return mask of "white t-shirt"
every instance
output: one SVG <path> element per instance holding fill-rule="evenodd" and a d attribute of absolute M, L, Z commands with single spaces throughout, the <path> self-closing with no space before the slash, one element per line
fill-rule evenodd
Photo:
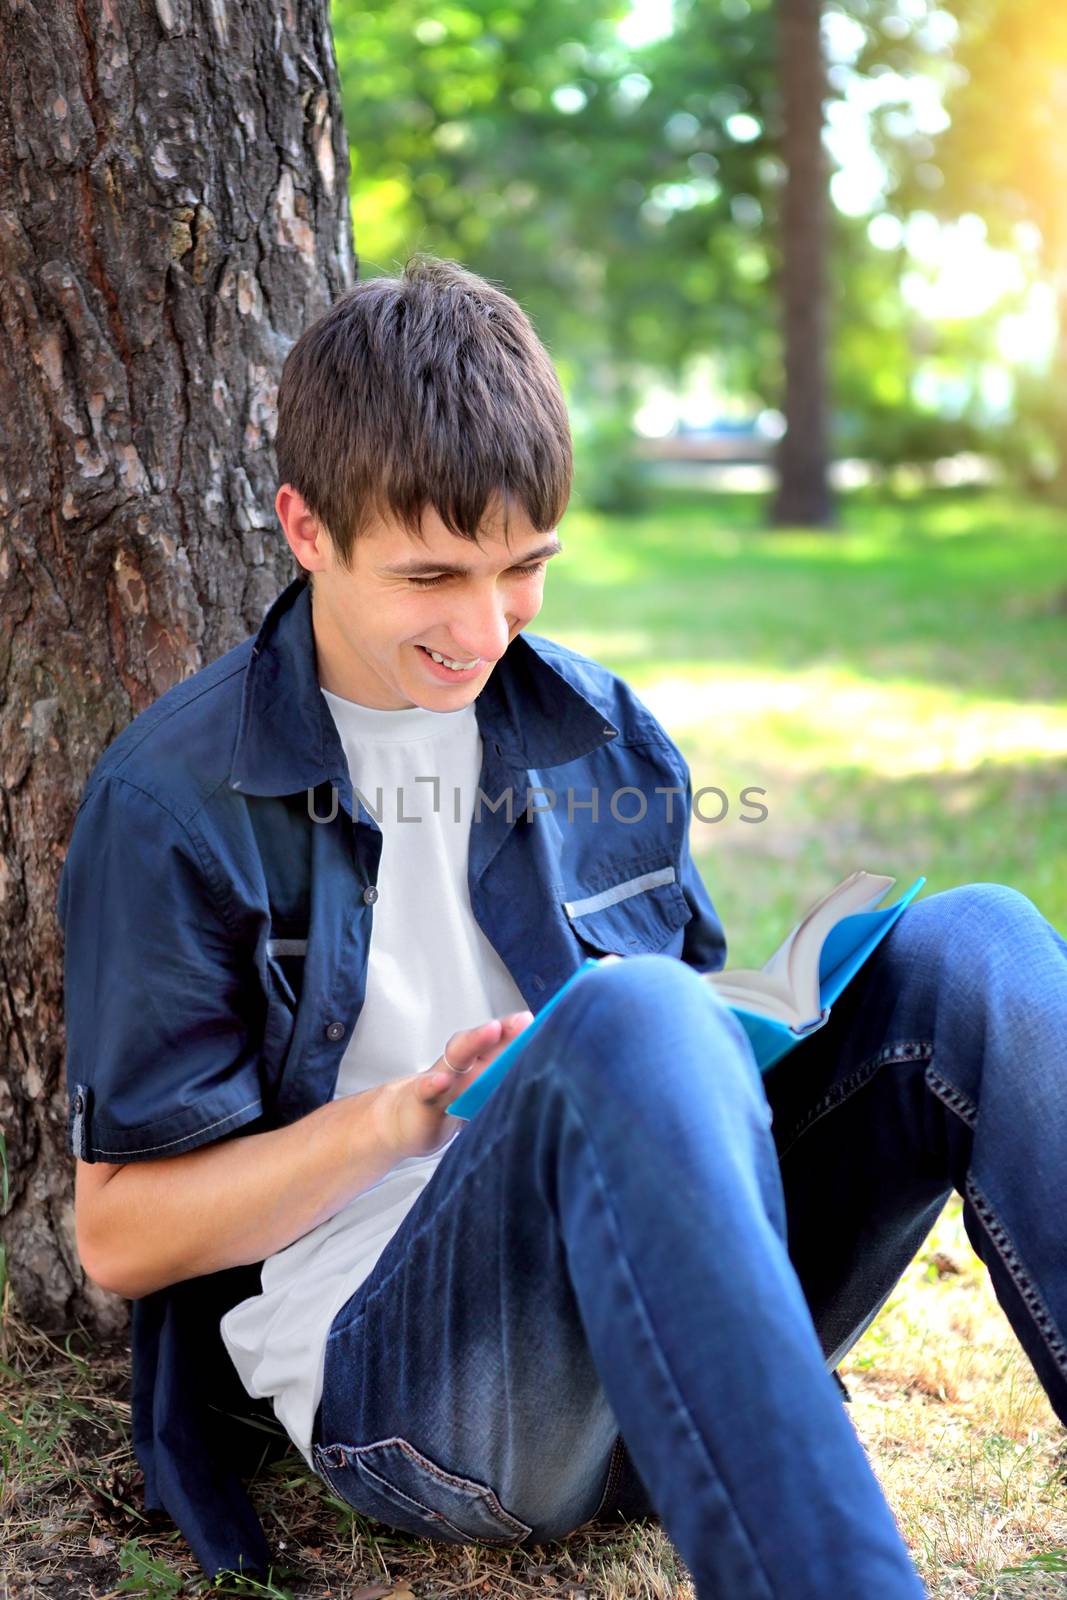
<path fill-rule="evenodd" d="M 481 769 L 482 744 L 473 703 L 453 713 L 438 713 L 418 707 L 389 711 L 369 708 L 322 689 L 344 746 L 353 785 L 378 820 L 383 834 L 364 1005 L 340 1064 L 334 1098 L 431 1068 L 453 1032 L 525 1008 L 526 1002 L 502 961 L 474 919 L 467 886 L 468 843 L 475 792 Z M 330 1218 L 263 1262 L 260 1293 L 237 1304 L 220 1320 L 221 1335 L 246 1389 L 254 1397 L 268 1396 L 281 1423 L 312 1466 L 311 1433 L 321 1392 L 326 1340 L 335 1315 L 370 1272 L 443 1156 L 444 1148 L 427 1157 L 406 1159 Z M 438 777 L 439 787 L 415 778 Z"/>

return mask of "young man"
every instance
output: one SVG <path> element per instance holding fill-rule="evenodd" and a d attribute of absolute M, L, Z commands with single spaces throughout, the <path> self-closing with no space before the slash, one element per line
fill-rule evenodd
<path fill-rule="evenodd" d="M 689 853 L 690 776 L 678 748 L 623 681 L 588 658 L 531 634 L 571 483 L 570 432 L 552 365 L 514 301 L 452 264 L 416 258 L 399 278 L 362 283 L 308 330 L 288 356 L 279 393 L 277 514 L 303 574 L 273 604 L 256 636 L 162 697 L 111 745 L 86 786 L 63 875 L 68 1055 L 79 1249 L 90 1277 L 134 1301 L 134 1435 L 149 1504 L 168 1508 L 206 1569 L 266 1570 L 270 1553 L 239 1482 L 263 1437 L 241 1421 L 270 1414 L 345 1501 L 393 1527 L 447 1540 L 532 1544 L 562 1537 L 596 1516 L 659 1514 L 705 1596 L 904 1600 L 923 1590 L 828 1373 L 877 1313 L 954 1187 L 964 1195 L 967 1230 L 1060 1417 L 1067 1421 L 1067 1269 L 1061 1242 L 1067 1148 L 1067 944 L 1025 897 L 999 884 L 964 885 L 913 904 L 814 1035 L 761 1080 L 741 1029 L 699 974 L 724 965 L 723 931 Z M 448 1117 L 448 1106 L 592 953 L 630 957 L 582 975 L 473 1122 Z"/>

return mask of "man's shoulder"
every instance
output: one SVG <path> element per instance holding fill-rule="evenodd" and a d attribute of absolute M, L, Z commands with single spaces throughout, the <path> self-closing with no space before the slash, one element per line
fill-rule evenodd
<path fill-rule="evenodd" d="M 187 678 L 173 685 L 128 723 L 97 760 L 84 789 L 85 796 L 110 779 L 124 782 L 151 796 L 183 822 L 188 822 L 228 777 L 240 720 L 244 682 L 254 640 L 251 636 Z"/>
<path fill-rule="evenodd" d="M 619 729 L 619 741 L 625 743 L 653 743 L 674 751 L 675 744 L 661 724 L 633 687 L 617 672 L 592 657 L 548 637 L 524 632 L 523 637 L 538 656 L 603 713 L 606 719 Z"/>

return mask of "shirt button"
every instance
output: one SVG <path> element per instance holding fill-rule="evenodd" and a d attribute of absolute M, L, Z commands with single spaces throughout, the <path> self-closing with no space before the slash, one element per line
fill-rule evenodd
<path fill-rule="evenodd" d="M 76 1094 L 74 1102 L 74 1109 L 78 1114 L 84 1110 L 84 1103 L 82 1094 L 80 1092 Z"/>
<path fill-rule="evenodd" d="M 346 1030 L 344 1024 L 339 1021 L 332 1021 L 325 1027 L 325 1038 L 331 1042 L 336 1042 L 343 1038 Z"/>
<path fill-rule="evenodd" d="M 545 980 L 539 975 L 534 975 L 532 979 L 532 986 L 536 992 L 540 992 L 544 990 L 545 986 Z"/>
<path fill-rule="evenodd" d="M 374 904 L 379 897 L 379 892 L 376 886 L 371 885 L 364 889 L 362 896 L 364 904 Z"/>

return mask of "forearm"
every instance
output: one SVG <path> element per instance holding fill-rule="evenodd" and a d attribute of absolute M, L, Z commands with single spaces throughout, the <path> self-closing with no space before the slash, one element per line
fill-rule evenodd
<path fill-rule="evenodd" d="M 136 1299 L 168 1284 L 242 1264 L 259 1262 L 311 1230 L 388 1173 L 398 1160 L 380 1137 L 372 1115 L 375 1088 L 327 1103 L 286 1127 L 216 1143 L 170 1158 L 121 1166 L 95 1197 L 90 1239 L 78 1241 L 86 1271 L 104 1287 Z"/>

